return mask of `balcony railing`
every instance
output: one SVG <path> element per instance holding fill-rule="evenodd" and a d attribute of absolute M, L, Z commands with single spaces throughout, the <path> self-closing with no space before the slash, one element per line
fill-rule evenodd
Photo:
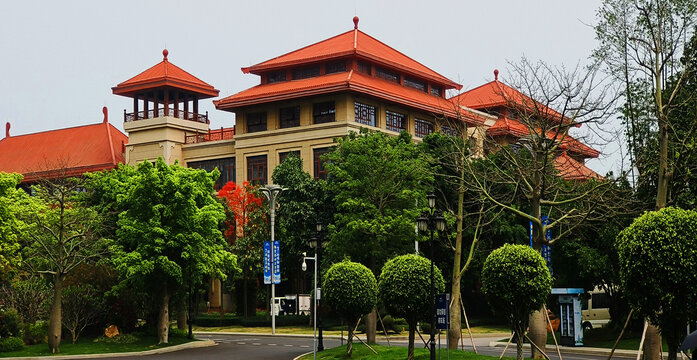
<path fill-rule="evenodd" d="M 124 109 L 124 122 L 130 122 L 139 120 L 150 119 L 165 116 L 165 108 L 160 108 L 156 110 L 141 111 L 136 113 L 127 113 Z M 194 121 L 196 122 L 209 124 L 208 112 L 205 114 L 200 114 L 181 110 L 169 109 L 167 116 L 175 117 L 180 119 Z"/>
<path fill-rule="evenodd" d="M 185 136 L 185 143 L 188 144 L 207 142 L 211 141 L 228 140 L 233 139 L 235 131 L 235 127 L 231 128 L 224 128 L 213 130 L 211 130 L 207 133 L 199 133 Z"/>

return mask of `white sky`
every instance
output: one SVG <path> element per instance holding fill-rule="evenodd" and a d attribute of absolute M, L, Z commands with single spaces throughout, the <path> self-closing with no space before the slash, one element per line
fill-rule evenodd
<path fill-rule="evenodd" d="M 132 100 L 111 94 L 112 87 L 161 61 L 163 47 L 169 50 L 169 60 L 220 90 L 220 96 L 224 97 L 258 84 L 258 76 L 242 74 L 240 69 L 352 29 L 354 14 L 360 17 L 360 29 L 469 89 L 493 79 L 493 69 L 498 68 L 505 82 L 506 60 L 515 61 L 524 55 L 531 59 L 572 67 L 579 62 L 584 63 L 596 44 L 592 27 L 600 0 L 573 1 L 569 0 L 403 1 L 139 1 L 63 1 L 5 1 L 0 6 L 0 123 L 10 121 L 14 135 L 100 122 L 102 105 L 109 107 L 111 123 L 123 130 L 123 108 L 132 111 Z M 232 126 L 234 114 L 215 110 L 211 100 L 203 100 L 199 112 L 210 111 L 211 127 Z M 602 149 L 606 154 L 588 164 L 601 174 L 617 168 L 619 156 L 616 150 Z"/>

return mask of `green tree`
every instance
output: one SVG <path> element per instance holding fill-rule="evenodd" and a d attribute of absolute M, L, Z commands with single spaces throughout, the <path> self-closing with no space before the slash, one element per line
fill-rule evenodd
<path fill-rule="evenodd" d="M 114 247 L 112 260 L 118 272 L 123 276 L 127 283 L 142 289 L 147 287 L 159 300 L 159 311 L 157 323 L 158 343 L 168 343 L 170 296 L 188 280 L 200 283 L 205 275 L 225 279 L 229 272 L 236 270 L 236 257 L 227 250 L 227 245 L 220 230 L 220 224 L 225 218 L 223 207 L 214 195 L 213 184 L 219 173 L 181 167 L 177 164 L 167 165 L 160 157 L 155 163 L 143 162 L 133 171 L 124 166 L 112 172 L 116 186 L 124 191 L 117 197 L 117 209 L 124 209 L 119 215 L 117 232 L 118 242 Z M 129 177 L 119 176 L 122 171 L 129 172 Z"/>
<path fill-rule="evenodd" d="M 69 286 L 65 288 L 63 295 L 63 327 L 70 332 L 72 336 L 72 342 L 74 345 L 81 333 L 89 326 L 96 324 L 102 319 L 105 314 L 105 302 L 103 297 L 98 293 L 96 288 L 89 284 L 83 284 L 75 286 Z"/>
<path fill-rule="evenodd" d="M 0 172 L 0 280 L 8 280 L 17 268 L 21 265 L 22 259 L 20 248 L 21 247 L 19 234 L 24 224 L 17 215 L 21 210 L 21 206 L 17 206 L 27 197 L 23 190 L 18 190 L 17 185 L 21 182 L 22 176 L 16 173 L 10 174 Z"/>
<path fill-rule="evenodd" d="M 329 227 L 331 240 L 328 249 L 329 257 L 337 260 L 346 256 L 367 266 L 374 274 L 378 274 L 381 264 L 393 256 L 412 252 L 414 242 L 417 238 L 414 232 L 414 221 L 420 210 L 416 205 L 417 201 L 424 207 L 426 187 L 433 181 L 424 154 L 407 132 L 403 132 L 397 137 L 380 132 L 373 132 L 363 129 L 360 134 L 354 133 L 338 140 L 335 150 L 328 155 L 329 186 L 334 196 L 336 208 L 334 225 Z M 366 327 L 369 341 L 375 342 L 376 314 L 374 310 L 368 318 Z"/>
<path fill-rule="evenodd" d="M 409 326 L 408 360 L 414 360 L 414 344 L 417 321 L 427 319 L 431 316 L 430 286 L 431 282 L 430 273 L 431 262 L 426 258 L 413 254 L 409 254 L 396 257 L 390 260 L 384 265 L 379 279 L 378 288 L 379 297 L 391 315 L 405 318 Z M 434 271 L 434 284 L 436 293 L 442 293 L 445 289 L 445 283 L 440 270 L 435 266 Z"/>
<path fill-rule="evenodd" d="M 524 359 L 523 348 L 524 337 L 531 313 L 541 308 L 550 293 L 552 280 L 545 262 L 538 251 L 524 245 L 511 245 L 507 244 L 491 253 L 485 262 L 482 272 L 482 289 L 490 305 L 494 311 L 507 317 L 516 336 L 517 350 L 517 360 Z"/>
<path fill-rule="evenodd" d="M 697 309 L 694 305 L 697 301 L 697 276 L 697 212 L 669 207 L 653 212 L 648 212 L 638 218 L 618 236 L 616 244 L 620 262 L 620 275 L 625 293 L 636 312 L 659 327 L 661 335 L 666 339 L 669 350 L 669 360 L 676 360 L 677 351 L 685 335 L 685 326 L 688 322 L 697 320 Z"/>
<path fill-rule="evenodd" d="M 335 264 L 326 272 L 322 284 L 322 294 L 326 302 L 346 320 L 348 327 L 347 356 L 351 356 L 352 350 L 353 334 L 353 330 L 361 316 L 372 311 L 377 301 L 377 283 L 374 275 L 369 269 L 361 264 L 345 260 Z"/>

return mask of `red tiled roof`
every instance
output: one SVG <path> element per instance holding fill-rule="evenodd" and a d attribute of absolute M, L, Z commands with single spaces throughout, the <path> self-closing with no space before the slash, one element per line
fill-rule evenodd
<path fill-rule="evenodd" d="M 170 62 L 167 58 L 168 51 L 166 49 L 162 52 L 164 56 L 162 61 L 132 78 L 123 82 L 112 88 L 113 93 L 119 95 L 130 96 L 138 92 L 143 90 L 167 86 L 195 93 L 202 98 L 216 97 L 220 93 L 217 89 L 201 80 Z"/>
<path fill-rule="evenodd" d="M 529 135 L 529 131 L 528 127 L 516 120 L 510 119 L 506 117 L 500 117 L 493 126 L 487 129 L 487 134 L 491 136 L 510 135 L 519 138 Z M 592 148 L 569 135 L 556 135 L 550 132 L 546 136 L 551 139 L 555 138 L 561 138 L 560 149 L 578 153 L 590 157 L 596 158 L 600 155 L 599 151 Z"/>
<path fill-rule="evenodd" d="M 114 168 L 120 163 L 124 163 L 125 159 L 122 150 L 122 143 L 126 143 L 129 138 L 108 122 L 15 136 L 6 137 L 0 140 L 0 172 L 17 172 L 24 175 L 23 182 L 33 181 L 43 178 L 51 178 L 61 176 L 77 176 L 89 171 L 97 171 Z"/>
<path fill-rule="evenodd" d="M 349 71 L 305 79 L 258 85 L 238 93 L 214 102 L 217 109 L 224 110 L 230 110 L 238 107 L 274 101 L 284 100 L 340 91 L 353 91 L 409 106 L 437 114 L 443 114 L 453 117 L 457 116 L 454 105 L 448 100 L 414 89 L 357 72 Z M 486 119 L 481 115 L 468 111 L 466 115 L 473 123 L 483 123 Z M 459 115 L 463 116 L 462 112 L 467 110 L 461 110 Z"/>
<path fill-rule="evenodd" d="M 241 68 L 244 73 L 260 74 L 261 72 L 281 68 L 347 56 L 357 56 L 422 77 L 431 80 L 448 88 L 455 88 L 459 90 L 462 86 L 445 77 L 380 41 L 355 28 L 355 29 L 277 57 L 249 67 Z"/>
<path fill-rule="evenodd" d="M 555 166 L 563 178 L 567 180 L 586 180 L 594 178 L 595 179 L 602 179 L 602 177 L 592 170 L 568 155 L 568 154 L 565 153 L 555 158 L 554 161 Z"/>

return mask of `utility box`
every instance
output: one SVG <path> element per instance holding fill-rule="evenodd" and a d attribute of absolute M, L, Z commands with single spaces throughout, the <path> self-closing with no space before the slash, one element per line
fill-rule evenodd
<path fill-rule="evenodd" d="M 552 294 L 560 296 L 558 300 L 560 306 L 558 316 L 560 320 L 560 344 L 567 346 L 583 346 L 582 310 L 581 297 L 585 290 L 581 288 L 552 288 Z"/>

